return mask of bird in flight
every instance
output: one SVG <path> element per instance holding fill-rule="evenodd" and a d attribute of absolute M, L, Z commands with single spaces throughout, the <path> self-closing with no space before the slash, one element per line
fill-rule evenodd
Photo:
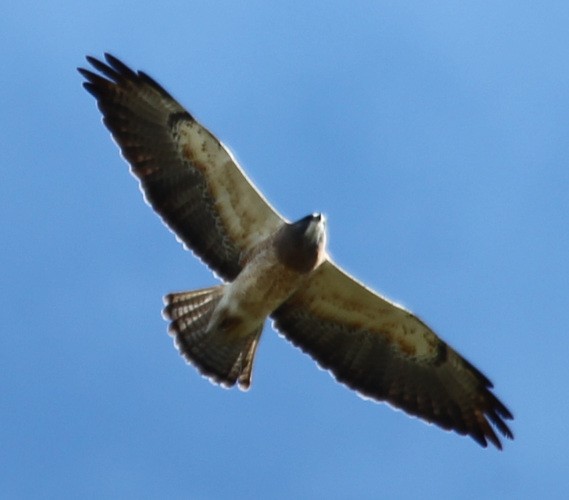
<path fill-rule="evenodd" d="M 94 96 L 105 123 L 140 184 L 146 200 L 178 238 L 223 280 L 222 284 L 203 289 L 169 294 L 165 298 L 164 316 L 170 321 L 169 331 L 182 355 L 211 381 L 229 387 L 236 385 L 245 391 L 250 386 L 255 355 L 266 318 L 270 316 L 276 329 L 340 381 L 366 398 L 386 402 L 428 422 L 470 437 L 486 448 L 488 441 L 501 450 L 497 431 L 511 440 L 514 436 L 505 421 L 514 416 L 493 393 L 490 380 L 440 338 L 420 318 L 365 286 L 337 266 L 326 252 L 326 222 L 324 216 L 315 212 L 293 223 L 283 218 L 267 201 L 247 177 L 229 150 L 154 80 L 143 71 L 134 71 L 112 55 L 105 53 L 105 61 L 87 57 L 92 69 L 79 68 L 85 89 Z"/>

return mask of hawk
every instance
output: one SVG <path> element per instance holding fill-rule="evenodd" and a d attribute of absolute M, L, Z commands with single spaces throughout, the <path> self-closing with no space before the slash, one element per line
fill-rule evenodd
<path fill-rule="evenodd" d="M 176 236 L 224 281 L 206 289 L 168 294 L 165 298 L 164 317 L 170 321 L 169 331 L 182 355 L 211 381 L 229 387 L 236 385 L 245 391 L 250 387 L 254 358 L 266 318 L 271 317 L 275 328 L 340 381 L 366 398 L 386 402 L 428 422 L 470 437 L 486 448 L 488 441 L 501 450 L 497 431 L 511 440 L 514 436 L 505 421 L 514 416 L 493 393 L 490 380 L 440 338 L 417 316 L 373 291 L 340 269 L 327 254 L 325 218 L 318 212 L 291 223 L 280 215 L 254 186 L 225 146 L 146 73 L 132 70 L 112 55 L 105 54 L 105 62 L 87 56 L 95 71 L 81 68 L 85 89 L 95 97 L 104 122 L 139 181 L 146 200 Z"/>

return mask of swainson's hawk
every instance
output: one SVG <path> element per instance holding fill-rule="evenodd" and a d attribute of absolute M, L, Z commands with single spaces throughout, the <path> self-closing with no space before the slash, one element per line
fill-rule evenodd
<path fill-rule="evenodd" d="M 333 374 L 336 379 L 366 397 L 387 402 L 440 427 L 470 436 L 484 447 L 488 441 L 501 448 L 495 429 L 510 439 L 514 436 L 505 421 L 514 417 L 491 391 L 492 383 L 412 313 L 382 297 L 342 271 L 327 255 L 325 220 L 321 214 L 312 214 L 291 224 L 263 198 L 221 142 L 191 116 L 172 96 L 144 72 L 135 72 L 111 55 L 105 54 L 106 63 L 90 57 L 86 58 L 98 73 L 79 68 L 86 81 L 83 85 L 96 99 L 104 121 L 140 183 L 146 199 L 180 240 L 224 280 L 223 284 L 200 290 L 168 294 L 164 314 L 170 321 L 170 332 L 182 354 L 206 377 L 225 386 L 249 387 L 255 353 L 266 317 L 271 317 L 277 330 Z"/>

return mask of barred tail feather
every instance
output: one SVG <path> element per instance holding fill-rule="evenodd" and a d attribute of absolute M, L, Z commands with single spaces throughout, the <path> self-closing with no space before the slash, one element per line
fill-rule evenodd
<path fill-rule="evenodd" d="M 224 284 L 219 286 L 188 292 L 172 293 L 165 296 L 164 317 L 170 321 L 169 333 L 174 337 L 176 346 L 184 357 L 199 370 L 201 374 L 213 381 L 226 387 L 231 387 L 237 383 L 240 389 L 247 390 L 250 385 L 254 357 L 262 329 L 263 324 L 248 335 L 232 335 L 231 330 L 221 329 L 208 330 L 212 315 L 223 296 Z"/>

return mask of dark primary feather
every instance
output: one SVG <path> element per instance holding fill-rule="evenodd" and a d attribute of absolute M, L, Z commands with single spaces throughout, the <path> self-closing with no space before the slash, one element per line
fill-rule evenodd
<path fill-rule="evenodd" d="M 242 247 L 228 231 L 225 221 L 221 216 L 206 175 L 183 154 L 175 132 L 182 122 L 195 122 L 191 115 L 180 105 L 158 84 L 143 72 L 134 72 L 113 56 L 105 54 L 106 64 L 92 57 L 87 57 L 88 61 L 100 74 L 82 68 L 78 70 L 85 78 L 84 87 L 96 98 L 98 106 L 103 115 L 105 124 L 110 131 L 140 183 L 147 200 L 179 238 L 225 280 L 233 280 L 241 269 L 240 259 L 242 252 L 249 249 Z M 237 168 L 230 164 L 228 168 Z"/>

